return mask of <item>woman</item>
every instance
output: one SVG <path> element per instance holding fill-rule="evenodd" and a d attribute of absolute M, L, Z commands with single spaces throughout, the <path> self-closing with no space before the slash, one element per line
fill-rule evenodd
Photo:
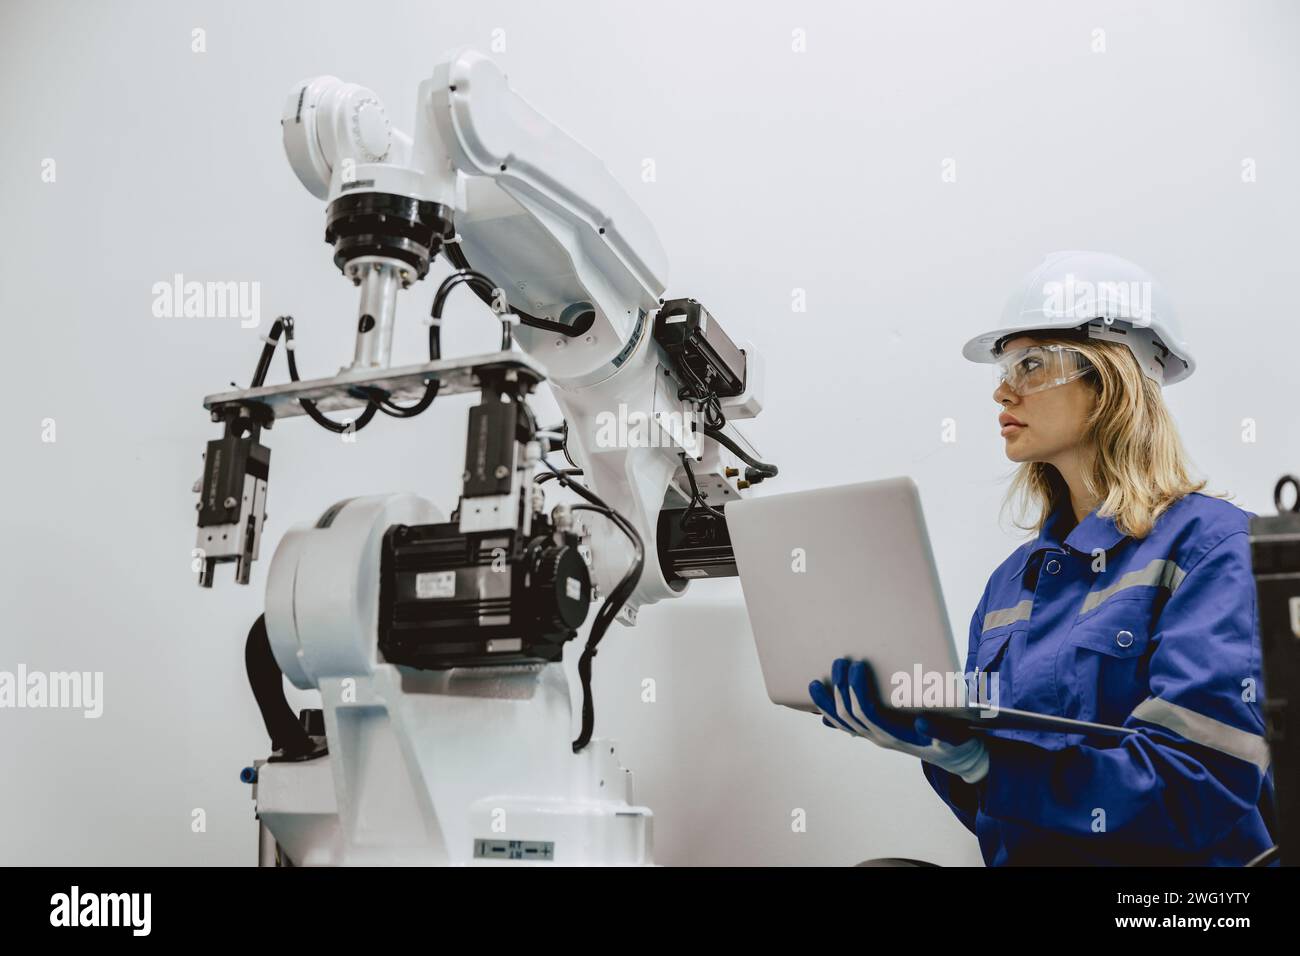
<path fill-rule="evenodd" d="M 835 661 L 829 685 L 814 681 L 809 690 L 828 725 L 922 758 L 925 777 L 962 823 L 977 835 L 986 864 L 1081 864 L 1240 865 L 1272 847 L 1273 792 L 1262 712 L 1263 691 L 1248 529 L 1249 512 L 1200 491 L 1206 484 L 1189 480 L 1185 454 L 1160 389 L 1191 374 L 1194 364 L 1153 279 L 1130 262 L 1096 253 L 1057 253 L 1043 262 L 1008 305 L 1002 328 L 971 340 L 963 353 L 973 361 L 997 363 L 999 419 L 1007 457 L 1020 464 L 1010 489 L 1036 509 L 1037 538 L 1021 546 L 993 572 L 971 622 L 966 672 L 994 676 L 998 705 L 1135 728 L 1137 733 L 1109 740 L 1022 730 L 957 731 L 892 715 L 880 703 L 878 683 L 863 662 Z"/>

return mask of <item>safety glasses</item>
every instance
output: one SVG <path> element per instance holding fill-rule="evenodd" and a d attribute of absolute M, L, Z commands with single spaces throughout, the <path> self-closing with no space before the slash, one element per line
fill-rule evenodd
<path fill-rule="evenodd" d="M 1002 353 L 995 364 L 995 388 L 1005 382 L 1011 390 L 1022 396 L 1062 385 L 1080 378 L 1091 370 L 1092 366 L 1080 351 L 1069 346 L 1052 344 L 1029 346 Z"/>

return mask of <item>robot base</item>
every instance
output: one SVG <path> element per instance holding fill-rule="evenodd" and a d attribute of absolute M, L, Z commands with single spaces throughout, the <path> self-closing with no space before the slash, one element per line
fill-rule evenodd
<path fill-rule="evenodd" d="M 611 742 L 595 738 L 581 754 L 572 754 L 569 692 L 562 665 L 422 672 L 380 663 L 369 676 L 323 680 L 321 688 L 330 754 L 312 761 L 261 763 L 254 792 L 258 817 L 293 865 L 643 865 L 651 863 L 652 812 L 632 804 L 631 774 L 620 765 Z"/>

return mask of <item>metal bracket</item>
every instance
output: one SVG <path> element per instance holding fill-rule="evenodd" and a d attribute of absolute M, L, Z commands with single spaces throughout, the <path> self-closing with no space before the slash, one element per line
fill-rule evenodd
<path fill-rule="evenodd" d="M 384 389 L 396 402 L 416 401 L 424 394 L 426 383 L 436 379 L 440 381 L 439 396 L 479 391 L 484 373 L 514 372 L 520 380 L 535 386 L 547 378 L 542 366 L 526 354 L 509 351 L 501 351 L 395 368 L 346 370 L 335 376 L 213 394 L 204 399 L 204 407 L 215 413 L 226 405 L 254 402 L 268 407 L 276 419 L 305 415 L 299 400 L 311 399 L 321 411 L 330 412 L 364 407 L 367 402 L 363 389 L 374 387 Z"/>

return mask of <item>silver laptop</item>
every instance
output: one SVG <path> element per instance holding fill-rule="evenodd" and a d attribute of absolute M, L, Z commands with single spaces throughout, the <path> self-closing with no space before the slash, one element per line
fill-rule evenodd
<path fill-rule="evenodd" d="M 1013 728 L 1110 735 L 1131 733 L 1129 729 L 999 707 L 995 685 L 967 682 L 955 645 L 916 485 L 908 476 L 891 479 L 729 502 L 724 512 L 768 694 L 774 703 L 818 714 L 807 692 L 810 681 L 828 678 L 834 658 L 865 660 L 875 672 L 879 699 L 901 711 L 954 720 L 982 729 Z M 922 698 L 925 681 L 951 688 L 951 692 Z"/>

